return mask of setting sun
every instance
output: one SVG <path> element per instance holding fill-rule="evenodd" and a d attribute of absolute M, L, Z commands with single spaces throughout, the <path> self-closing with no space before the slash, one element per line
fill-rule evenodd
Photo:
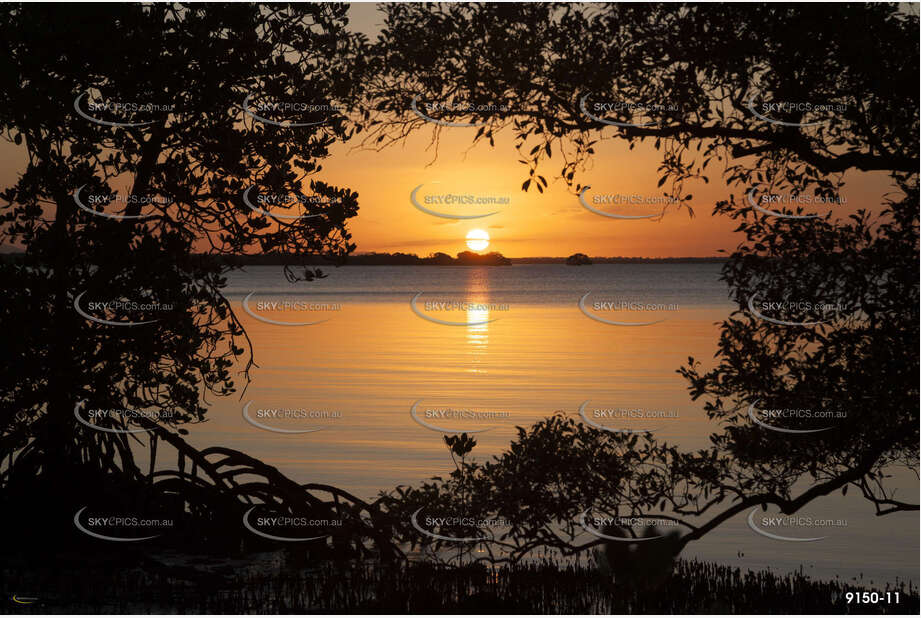
<path fill-rule="evenodd" d="M 466 243 L 469 249 L 479 252 L 485 250 L 489 245 L 489 236 L 486 231 L 479 229 L 473 229 L 466 235 Z"/>

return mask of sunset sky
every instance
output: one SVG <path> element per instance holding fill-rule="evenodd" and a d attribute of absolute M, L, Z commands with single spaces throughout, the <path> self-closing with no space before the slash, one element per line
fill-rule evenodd
<path fill-rule="evenodd" d="M 725 217 L 712 217 L 713 204 L 731 194 L 715 173 L 709 184 L 695 183 L 689 187 L 696 217 L 691 218 L 685 210 L 672 210 L 661 220 L 614 220 L 596 215 L 584 209 L 562 180 L 551 180 L 559 171 L 557 158 L 540 170 L 551 184 L 542 195 L 533 189 L 524 194 L 520 186 L 528 176 L 527 168 L 518 162 L 511 132 L 497 135 L 495 148 L 483 143 L 470 150 L 476 128 L 445 128 L 437 155 L 429 147 L 431 132 L 427 127 L 409 138 L 404 146 L 393 146 L 380 153 L 356 150 L 350 146 L 338 147 L 324 165 L 325 180 L 350 187 L 359 193 L 360 213 L 350 224 L 359 252 L 381 251 L 426 254 L 438 251 L 454 254 L 466 249 L 465 238 L 470 229 L 487 229 L 491 239 L 489 251 L 498 251 L 509 257 L 567 256 L 578 251 L 593 256 L 673 257 L 716 256 L 719 249 L 733 249 L 740 239 L 732 231 L 737 224 Z M 657 170 L 661 155 L 649 143 L 629 151 L 626 143 L 610 141 L 599 144 L 596 157 L 580 180 L 591 186 L 591 193 L 660 195 Z M 510 205 L 491 217 L 467 221 L 453 221 L 426 215 L 412 206 L 409 193 L 418 185 L 436 182 L 447 189 L 463 188 L 472 193 L 510 197 Z M 850 174 L 844 195 L 849 212 L 858 204 L 878 209 L 882 195 L 891 189 L 890 180 L 882 174 Z"/>
<path fill-rule="evenodd" d="M 394 145 L 381 152 L 356 149 L 352 143 L 334 146 L 331 157 L 323 162 L 322 180 L 358 191 L 360 211 L 349 223 L 358 252 L 404 252 L 425 255 L 440 251 L 453 255 L 467 249 L 465 239 L 470 229 L 485 229 L 491 238 L 487 251 L 498 251 L 509 257 L 567 256 L 578 251 L 593 256 L 663 257 L 716 256 L 719 249 L 733 249 L 738 242 L 731 219 L 711 216 L 713 205 L 731 193 L 715 174 L 709 184 L 695 183 L 689 187 L 696 216 L 692 219 L 685 210 L 671 209 L 662 220 L 612 220 L 585 210 L 562 180 L 552 178 L 559 171 L 556 158 L 539 170 L 551 183 L 544 193 L 521 191 L 521 184 L 527 177 L 527 168 L 518 162 L 511 132 L 497 135 L 495 148 L 485 143 L 470 148 L 475 128 L 444 128 L 437 158 L 430 144 L 431 131 L 427 126 L 410 137 L 404 146 Z M 625 143 L 610 141 L 601 143 L 581 182 L 592 187 L 588 195 L 606 193 L 656 195 L 662 192 L 657 188 L 659 155 L 650 145 L 640 145 L 631 152 Z M 495 215 L 470 221 L 455 221 L 426 215 L 411 204 L 410 192 L 421 183 L 428 188 L 510 197 L 510 204 Z M 850 173 L 844 196 L 848 199 L 846 211 L 852 211 L 858 205 L 878 209 L 883 194 L 891 190 L 890 180 L 882 174 Z M 0 180 L 4 187 L 13 183 L 25 164 L 24 151 L 7 142 L 0 145 Z"/>
<path fill-rule="evenodd" d="M 380 152 L 363 150 L 355 142 L 335 145 L 318 178 L 359 192 L 360 213 L 349 224 L 358 252 L 409 252 L 424 256 L 436 251 L 454 254 L 467 249 L 465 238 L 472 229 L 486 230 L 491 240 L 485 251 L 498 251 L 509 257 L 567 256 L 578 251 L 593 256 L 665 257 L 716 256 L 720 249 L 732 250 L 739 241 L 731 219 L 710 216 L 714 203 L 731 195 L 714 169 L 709 184 L 693 183 L 688 187 L 696 217 L 691 218 L 686 210 L 671 209 L 662 220 L 612 220 L 586 211 L 563 181 L 554 177 L 559 173 L 559 155 L 539 170 L 551 182 L 544 194 L 520 191 L 528 169 L 519 163 L 511 132 L 497 134 L 494 148 L 485 143 L 470 148 L 477 128 L 443 128 L 437 155 L 431 144 L 432 125 L 412 134 L 405 144 L 392 146 Z M 630 151 L 624 142 L 599 142 L 595 158 L 577 180 L 592 187 L 591 193 L 661 195 L 657 185 L 660 154 L 647 142 Z M 419 185 L 440 186 L 446 191 L 510 197 L 510 204 L 491 217 L 467 221 L 457 221 L 430 216 L 412 207 L 409 194 Z M 882 174 L 849 173 L 846 191 L 847 213 L 859 206 L 878 209 L 882 195 L 891 190 L 891 181 Z M 9 186 L 25 166 L 24 150 L 4 141 L 0 147 L 0 184 Z M 373 37 L 382 19 L 373 4 L 351 5 L 352 28 Z"/>
<path fill-rule="evenodd" d="M 562 180 L 551 180 L 559 171 L 558 156 L 540 171 L 551 183 L 545 193 L 521 192 L 521 184 L 527 177 L 527 168 L 519 163 L 511 132 L 497 135 L 495 148 L 484 143 L 469 149 L 477 128 L 444 128 L 437 156 L 430 146 L 431 130 L 427 128 L 411 136 L 403 148 L 392 147 L 381 153 L 352 150 L 351 146 L 339 147 L 324 165 L 328 180 L 350 187 L 360 193 L 360 213 L 350 224 L 359 251 L 413 252 L 422 255 L 437 251 L 453 254 L 466 249 L 464 238 L 471 229 L 485 229 L 492 239 L 488 251 L 498 251 L 509 257 L 544 256 L 567 256 L 578 251 L 594 256 L 665 257 L 715 256 L 720 249 L 733 249 L 739 241 L 733 221 L 710 214 L 716 201 L 729 198 L 730 192 L 714 172 L 709 184 L 697 183 L 689 186 L 696 217 L 672 209 L 662 221 L 606 219 L 584 209 Z M 658 195 L 662 192 L 656 187 L 660 155 L 648 142 L 630 151 L 624 142 L 603 142 L 596 147 L 597 155 L 580 180 L 599 193 Z M 510 196 L 511 204 L 496 216 L 470 221 L 449 221 L 430 216 L 416 210 L 409 201 L 409 193 L 420 184 L 439 181 L 443 187 L 463 187 L 473 193 Z M 844 195 L 848 200 L 848 213 L 858 205 L 877 209 L 884 193 L 891 190 L 891 182 L 884 174 L 850 174 Z M 352 28 L 374 38 L 384 19 L 373 3 L 354 3 L 349 10 Z"/>

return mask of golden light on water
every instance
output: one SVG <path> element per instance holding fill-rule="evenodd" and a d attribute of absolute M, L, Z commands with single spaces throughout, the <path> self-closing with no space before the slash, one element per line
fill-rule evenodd
<path fill-rule="evenodd" d="M 468 373 L 486 373 L 484 365 L 489 349 L 489 327 L 490 313 L 487 306 L 476 306 L 467 309 L 467 317 L 466 338 L 468 346 Z"/>
<path fill-rule="evenodd" d="M 467 309 L 467 326 L 468 332 L 473 331 L 479 331 L 483 332 L 488 331 L 488 324 L 490 320 L 490 314 L 487 306 L 475 306 Z"/>
<path fill-rule="evenodd" d="M 488 248 L 490 239 L 488 234 L 486 231 L 479 229 L 474 229 L 469 231 L 466 237 L 466 243 L 469 249 L 479 252 Z"/>

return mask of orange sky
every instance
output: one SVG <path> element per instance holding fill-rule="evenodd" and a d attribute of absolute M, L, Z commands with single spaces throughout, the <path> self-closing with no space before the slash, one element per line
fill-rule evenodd
<path fill-rule="evenodd" d="M 714 218 L 710 214 L 716 201 L 729 198 L 729 192 L 711 166 L 710 184 L 693 183 L 688 187 L 696 217 L 672 209 L 663 220 L 612 220 L 584 210 L 562 181 L 551 181 L 559 171 L 559 153 L 539 171 L 552 183 L 543 194 L 519 190 L 528 170 L 519 163 L 511 133 L 498 134 L 494 149 L 485 143 L 469 150 L 476 128 L 443 128 L 437 161 L 429 147 L 431 132 L 428 127 L 412 136 L 403 147 L 392 147 L 381 153 L 335 148 L 331 159 L 323 163 L 327 180 L 348 186 L 360 193 L 360 215 L 350 223 L 358 252 L 399 251 L 426 254 L 437 251 L 453 254 L 466 249 L 464 238 L 471 228 L 486 229 L 492 240 L 489 248 L 510 257 L 541 256 L 567 256 L 578 251 L 594 256 L 665 257 L 715 256 L 720 249 L 733 249 L 741 239 L 732 232 L 736 225 L 725 217 Z M 578 178 L 593 189 L 588 193 L 660 195 L 657 170 L 661 155 L 648 142 L 630 151 L 626 144 L 607 141 L 595 145 L 597 153 L 589 169 Z M 470 193 L 510 196 L 512 203 L 499 214 L 483 219 L 455 222 L 426 215 L 413 207 L 408 196 L 416 186 L 439 181 L 446 190 L 462 189 Z M 891 181 L 883 174 L 851 174 L 844 195 L 848 200 L 847 212 L 859 206 L 878 208 L 882 195 L 891 189 Z M 381 28 L 383 18 L 373 3 L 352 3 L 349 9 L 350 27 L 373 38 Z"/>
<path fill-rule="evenodd" d="M 431 129 L 428 125 L 401 144 L 379 152 L 357 149 L 355 144 L 334 145 L 331 157 L 324 161 L 320 179 L 359 192 L 360 212 L 349 224 L 358 253 L 371 251 L 416 253 L 423 256 L 436 251 L 455 254 L 466 249 L 464 238 L 471 229 L 486 229 L 492 241 L 487 251 L 498 251 L 509 257 L 544 256 L 567 256 L 578 251 L 593 256 L 673 257 L 692 256 L 715 256 L 720 249 L 732 250 L 740 240 L 732 231 L 736 225 L 726 217 L 711 217 L 713 205 L 730 194 L 713 169 L 708 183 L 691 183 L 687 188 L 697 217 L 691 219 L 686 211 L 670 210 L 663 220 L 614 220 L 588 212 L 561 180 L 553 180 L 560 167 L 559 153 L 538 171 L 551 182 L 545 193 L 521 192 L 521 184 L 527 177 L 527 168 L 519 163 L 511 132 L 497 134 L 495 148 L 484 143 L 470 149 L 477 128 L 443 128 L 437 158 L 430 147 Z M 597 155 L 577 180 L 592 187 L 590 194 L 662 195 L 657 186 L 660 155 L 648 142 L 630 151 L 624 142 L 604 141 L 595 146 Z M 511 204 L 501 208 L 499 214 L 470 221 L 454 221 L 425 214 L 411 205 L 410 192 L 421 183 L 426 191 L 508 196 Z M 878 208 L 882 195 L 891 189 L 891 182 L 884 174 L 851 174 L 844 194 L 848 199 L 848 212 L 858 206 Z M 0 146 L 0 185 L 10 186 L 26 161 L 22 149 L 4 142 Z M 372 5 L 352 6 L 356 29 L 373 35 L 378 17 Z M 641 214 L 628 208 L 617 212 Z"/>
<path fill-rule="evenodd" d="M 690 219 L 686 211 L 670 210 L 663 220 L 612 220 L 586 211 L 562 181 L 552 179 L 559 171 L 558 155 L 539 171 L 551 182 L 545 193 L 521 192 L 521 184 L 527 177 L 527 168 L 519 163 L 511 132 L 497 135 L 495 148 L 485 143 L 469 148 L 476 128 L 444 128 L 437 158 L 429 147 L 431 131 L 427 126 L 410 137 L 404 145 L 394 145 L 381 152 L 361 150 L 349 144 L 335 145 L 319 177 L 325 181 L 358 191 L 360 212 L 349 224 L 359 252 L 405 252 L 423 255 L 438 251 L 454 254 L 467 249 L 464 240 L 470 229 L 485 229 L 492 240 L 487 251 L 498 251 L 509 257 L 546 256 L 567 256 L 578 251 L 593 256 L 663 257 L 716 256 L 719 249 L 733 249 L 740 239 L 732 231 L 736 225 L 727 218 L 710 216 L 714 203 L 729 196 L 728 189 L 715 174 L 709 184 L 693 183 L 688 187 L 696 216 Z M 659 154 L 649 143 L 629 151 L 624 143 L 607 140 L 596 145 L 597 154 L 580 181 L 593 187 L 589 193 L 661 195 L 657 187 Z M 426 186 L 420 193 L 456 192 L 510 197 L 510 204 L 491 217 L 459 222 L 432 216 L 415 209 L 410 200 L 410 192 L 420 184 Z M 860 205 L 878 209 L 882 195 L 892 188 L 886 175 L 854 173 L 848 175 L 848 184 L 842 195 L 848 198 L 847 212 Z M 4 187 L 13 182 L 25 164 L 24 150 L 4 142 L 0 146 L 0 182 Z M 441 207 L 442 212 L 485 212 L 477 209 L 457 210 Z"/>
<path fill-rule="evenodd" d="M 672 209 L 661 221 L 608 219 L 585 210 L 561 180 L 550 180 L 559 170 L 558 155 L 539 171 L 551 182 L 546 192 L 521 192 L 521 184 L 527 177 L 527 168 L 518 162 L 511 133 L 499 134 L 494 148 L 485 143 L 469 149 L 476 128 L 444 128 L 437 158 L 428 150 L 430 130 L 426 128 L 412 136 L 403 147 L 393 146 L 381 153 L 338 148 L 324 164 L 325 180 L 346 185 L 359 192 L 360 212 L 350 225 L 359 251 L 409 252 L 424 255 L 437 251 L 453 254 L 466 249 L 464 238 L 470 229 L 485 229 L 491 237 L 490 249 L 511 257 L 540 256 L 567 256 L 576 252 L 597 256 L 672 257 L 717 255 L 718 249 L 733 249 L 740 239 L 732 231 L 737 225 L 727 218 L 710 215 L 715 202 L 729 197 L 729 191 L 716 175 L 711 175 L 709 184 L 695 182 L 688 187 L 696 217 L 692 218 L 683 210 Z M 657 187 L 659 154 L 649 143 L 629 151 L 625 144 L 611 141 L 598 144 L 596 157 L 580 181 L 593 187 L 588 194 L 662 195 Z M 410 192 L 421 183 L 426 186 L 420 193 L 459 192 L 510 197 L 511 203 L 496 215 L 471 221 L 452 221 L 431 216 L 417 210 L 410 201 Z M 889 189 L 889 180 L 882 175 L 856 175 L 843 194 L 848 198 L 848 208 L 862 200 L 871 208 L 879 205 L 881 195 Z M 441 207 L 440 212 L 484 212 L 495 208 L 457 210 Z"/>
<path fill-rule="evenodd" d="M 562 181 L 550 181 L 558 171 L 558 157 L 539 171 L 552 183 L 544 193 L 521 191 L 521 184 L 528 176 L 527 168 L 520 164 L 509 133 L 499 136 L 493 149 L 486 143 L 469 150 L 475 128 L 444 128 L 436 161 L 432 150 L 425 151 L 431 140 L 429 127 L 412 136 L 403 147 L 392 147 L 381 153 L 356 151 L 335 153 L 324 165 L 327 180 L 347 185 L 359 192 L 360 212 L 351 226 L 360 251 L 405 251 L 425 255 L 436 250 L 454 254 L 465 249 L 464 238 L 470 229 L 485 229 L 491 237 L 490 249 L 511 257 L 534 256 L 565 256 L 579 251 L 590 255 L 659 256 L 715 255 L 717 250 L 728 245 L 732 224 L 711 219 L 702 205 L 712 203 L 718 195 L 714 190 L 699 193 L 701 216 L 691 220 L 685 212 L 673 212 L 660 222 L 605 219 L 584 209 Z M 622 155 L 616 145 L 601 149 L 591 171 L 585 173 L 582 181 L 602 193 L 656 193 L 656 153 Z M 477 220 L 455 221 L 426 215 L 412 206 L 409 193 L 420 184 L 426 185 L 422 193 L 457 192 L 510 197 L 510 206 L 499 208 L 499 214 Z M 442 206 L 441 212 L 485 212 L 493 209 L 452 209 Z"/>

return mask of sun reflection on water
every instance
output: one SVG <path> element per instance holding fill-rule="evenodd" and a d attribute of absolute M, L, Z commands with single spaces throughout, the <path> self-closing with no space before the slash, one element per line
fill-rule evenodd
<path fill-rule="evenodd" d="M 466 299 L 472 306 L 468 307 L 466 319 L 467 323 L 466 332 L 466 339 L 469 362 L 468 372 L 480 374 L 486 372 L 484 365 L 488 351 L 490 318 L 489 305 L 490 301 L 489 288 L 489 275 L 487 269 L 483 268 L 472 269 L 466 281 Z"/>

